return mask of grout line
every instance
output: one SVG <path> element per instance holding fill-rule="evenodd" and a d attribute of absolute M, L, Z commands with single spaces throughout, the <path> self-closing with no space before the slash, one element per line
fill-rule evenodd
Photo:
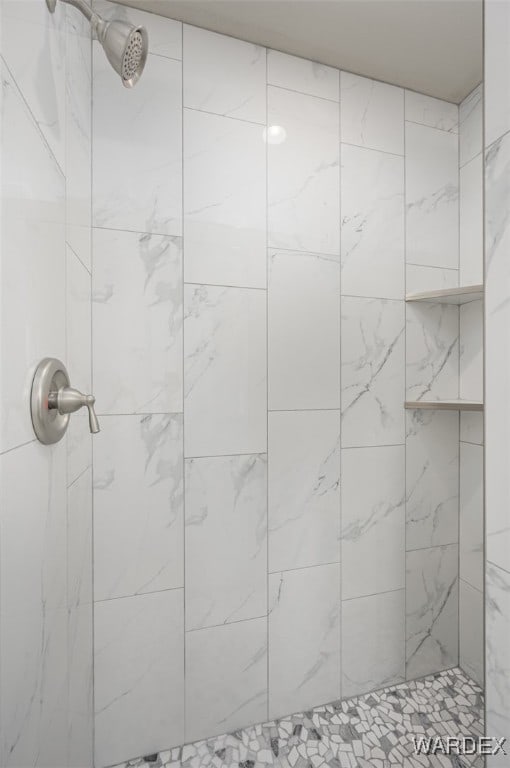
<path fill-rule="evenodd" d="M 411 416 L 404 411 L 404 437 L 405 441 L 404 458 L 404 586 L 405 590 L 404 603 L 404 620 L 403 625 L 404 639 L 404 679 L 408 681 L 407 635 L 408 624 L 407 611 L 408 586 L 407 581 L 408 526 L 407 521 L 408 488 L 407 471 L 408 447 L 408 421 Z M 405 116 L 405 103 L 404 106 L 404 154 L 403 201 L 404 249 L 404 262 L 403 266 L 404 278 L 404 298 L 407 294 L 407 172 L 407 150 Z M 408 305 L 404 300 L 404 395 L 406 399 L 408 386 L 407 371 L 407 350 L 408 316 Z"/>
<path fill-rule="evenodd" d="M 265 255 L 266 273 L 266 453 L 267 457 L 266 470 L 266 616 L 266 716 L 269 720 L 270 702 L 270 618 L 269 557 L 270 553 L 269 546 L 270 527 L 269 514 L 269 463 L 270 459 L 269 450 L 269 247 L 269 143 L 265 141 L 265 193 L 266 243 Z M 265 71 L 266 75 L 265 94 L 266 120 L 266 132 L 269 125 L 269 98 L 268 75 L 268 49 L 265 47 Z"/>
<path fill-rule="evenodd" d="M 232 621 L 224 622 L 219 624 L 209 625 L 201 627 L 193 627 L 186 630 L 185 634 L 187 635 L 193 633 L 224 627 L 228 627 L 233 625 L 244 624 L 248 622 L 258 621 L 263 619 L 267 619 L 267 613 L 260 615 Z M 250 725 L 246 726 L 250 728 Z"/>
<path fill-rule="evenodd" d="M 266 452 L 260 451 L 253 451 L 251 452 L 243 452 L 231 454 L 201 455 L 188 456 L 184 456 L 185 461 L 191 461 L 203 459 L 216 459 L 235 458 L 243 456 L 267 456 Z"/>
<path fill-rule="evenodd" d="M 183 114 L 183 118 L 186 111 L 193 112 L 210 115 L 215 117 L 233 120 L 239 123 L 243 123 L 256 126 L 260 128 L 264 129 L 266 125 L 264 122 L 259 122 L 245 119 L 222 113 L 213 112 L 195 107 L 184 106 L 184 103 L 182 106 Z M 183 96 L 184 99 L 184 93 Z"/>
<path fill-rule="evenodd" d="M 287 573 L 293 573 L 299 571 L 310 570 L 315 568 L 319 568 L 328 567 L 334 565 L 340 565 L 342 561 L 339 560 L 335 561 L 331 561 L 323 563 L 319 563 L 303 566 L 298 566 L 290 568 L 278 569 L 273 570 L 269 571 L 269 575 L 273 575 Z"/>
<path fill-rule="evenodd" d="M 32 439 L 7 449 L 1 452 L 0 451 L 0 456 L 2 457 L 7 455 L 8 454 L 20 449 L 37 442 L 37 440 L 34 436 Z"/>
<path fill-rule="evenodd" d="M 378 154 L 382 154 L 387 155 L 391 157 L 398 158 L 401 160 L 404 160 L 404 153 L 399 153 L 391 152 L 387 150 L 383 150 L 378 148 L 372 147 L 366 145 L 358 144 L 341 140 L 340 142 L 341 146 L 345 146 L 352 147 L 365 150 L 372 152 L 377 152 Z"/>
<path fill-rule="evenodd" d="M 185 261 L 186 256 L 184 232 L 185 214 L 185 203 L 184 159 L 185 153 L 184 117 L 184 57 L 185 53 L 184 34 L 184 24 L 181 23 L 181 54 L 182 58 L 181 73 L 181 162 L 180 166 L 181 176 L 181 252 L 182 256 L 181 265 L 181 303 L 182 321 L 181 325 L 182 341 L 182 470 L 183 491 L 182 496 L 182 520 L 183 570 L 182 574 L 183 584 L 183 645 L 182 649 L 183 679 L 183 741 L 186 741 L 186 736 L 189 726 L 187 708 L 187 665 L 188 661 L 186 635 L 187 610 L 186 593 L 186 574 L 187 570 L 186 547 L 187 538 L 186 531 L 186 471 L 185 438 L 186 421 L 185 416 L 185 356 L 184 287 Z"/>
<path fill-rule="evenodd" d="M 94 600 L 94 604 L 97 605 L 118 600 L 128 600 L 132 598 L 142 598 L 146 596 L 158 594 L 163 594 L 169 592 L 175 592 L 180 590 L 184 590 L 184 585 L 172 587 L 144 592 L 135 592 L 131 594 L 115 595 L 117 596 L 103 598 Z"/>
<path fill-rule="evenodd" d="M 243 290 L 247 290 L 266 291 L 266 287 L 250 286 L 243 286 L 214 283 L 196 282 L 192 282 L 184 281 L 182 286 L 194 286 L 198 287 L 202 286 L 215 288 L 215 287 L 219 288 Z"/>
<path fill-rule="evenodd" d="M 303 91 L 300 91 L 294 88 L 289 87 L 272 83 L 267 80 L 267 88 L 274 88 L 307 97 L 320 100 L 332 104 L 339 104 L 339 99 L 335 99 Z M 266 50 L 272 50 L 271 48 Z M 337 70 L 339 72 L 341 71 Z"/>
<path fill-rule="evenodd" d="M 384 595 L 393 594 L 401 592 L 405 593 L 406 589 L 405 584 L 404 586 L 389 590 L 385 590 L 380 592 L 371 593 L 367 595 L 361 595 L 353 597 L 347 598 L 342 598 L 342 603 L 347 602 L 351 602 L 357 600 L 362 600 L 380 596 Z"/>
<path fill-rule="evenodd" d="M 425 123 L 412 120 L 405 118 L 405 123 L 422 126 L 422 127 L 429 128 L 433 130 L 438 131 L 444 134 L 454 136 L 458 136 L 460 131 L 460 125 L 457 120 L 457 130 L 446 130 L 442 128 Z"/>
<path fill-rule="evenodd" d="M 339 300 L 338 304 L 339 320 L 339 387 L 340 393 L 339 430 L 339 452 L 338 463 L 339 477 L 338 510 L 339 537 L 338 544 L 338 555 L 340 560 L 339 571 L 339 595 L 340 599 L 339 612 L 339 696 L 342 696 L 344 659 L 343 646 L 343 610 L 342 599 L 343 577 L 343 538 L 342 534 L 343 528 L 342 501 L 343 488 L 342 477 L 342 392 L 342 381 L 343 377 L 342 368 L 342 249 L 343 237 L 342 214 L 342 120 L 341 91 L 341 78 L 339 74 L 338 124 L 339 128 L 339 161 L 338 172 L 339 194 L 339 252 L 340 256 L 338 281 L 339 285 Z"/>

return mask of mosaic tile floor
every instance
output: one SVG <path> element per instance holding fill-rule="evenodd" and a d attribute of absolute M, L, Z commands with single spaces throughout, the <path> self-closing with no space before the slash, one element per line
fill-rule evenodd
<path fill-rule="evenodd" d="M 173 749 L 148 758 L 130 761 L 118 768 L 225 768 L 264 768 L 269 765 L 284 768 L 411 768 L 483 768 L 483 758 L 451 755 L 415 756 L 412 737 L 478 737 L 483 735 L 483 691 L 459 669 L 453 669 L 424 679 L 403 684 L 294 715 L 282 719 Z"/>

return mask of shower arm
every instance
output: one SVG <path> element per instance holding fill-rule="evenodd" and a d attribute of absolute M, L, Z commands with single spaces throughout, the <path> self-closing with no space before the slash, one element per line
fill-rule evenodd
<path fill-rule="evenodd" d="M 78 9 L 87 19 L 91 23 L 93 30 L 97 33 L 99 24 L 102 20 L 98 14 L 94 12 L 85 0 L 59 0 Z M 47 6 L 51 13 L 55 12 L 57 0 L 46 0 Z"/>

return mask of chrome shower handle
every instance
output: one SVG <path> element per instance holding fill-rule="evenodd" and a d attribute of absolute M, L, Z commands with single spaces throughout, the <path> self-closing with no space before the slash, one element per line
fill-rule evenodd
<path fill-rule="evenodd" d="M 101 431 L 94 407 L 95 399 L 94 395 L 86 395 L 80 392 L 76 389 L 68 386 L 63 386 L 55 392 L 50 392 L 48 400 L 48 407 L 57 409 L 61 415 L 71 414 L 86 406 L 88 410 L 90 431 L 93 435 Z"/>

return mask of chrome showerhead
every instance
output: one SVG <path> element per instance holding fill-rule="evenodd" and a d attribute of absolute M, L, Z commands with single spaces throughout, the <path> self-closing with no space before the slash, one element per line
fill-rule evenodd
<path fill-rule="evenodd" d="M 92 10 L 84 0 L 61 0 L 80 10 L 90 22 L 101 44 L 110 63 L 121 79 L 124 86 L 130 89 L 138 82 L 145 66 L 148 52 L 148 34 L 144 27 L 132 25 L 126 21 L 118 19 L 105 20 Z M 54 12 L 57 0 L 46 0 L 49 11 Z"/>

